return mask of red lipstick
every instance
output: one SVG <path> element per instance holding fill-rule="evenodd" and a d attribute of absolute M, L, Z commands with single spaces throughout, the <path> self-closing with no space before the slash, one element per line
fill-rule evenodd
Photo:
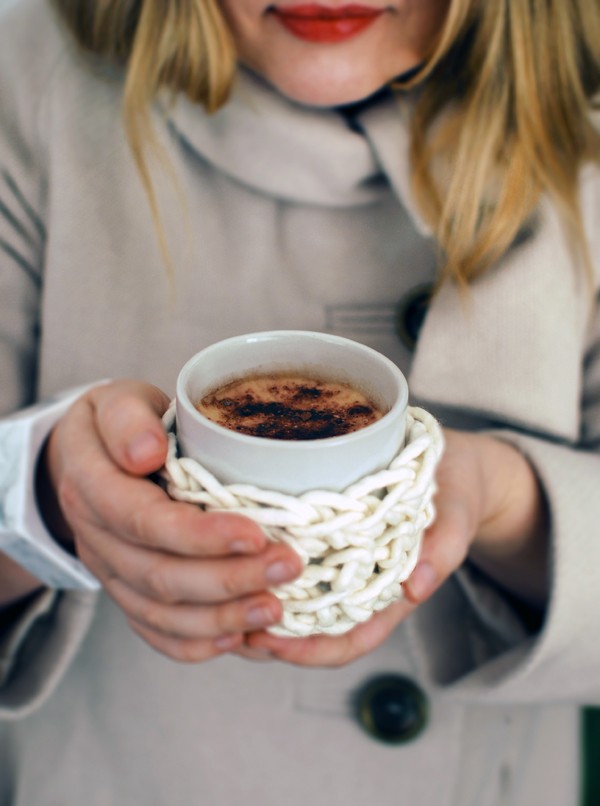
<path fill-rule="evenodd" d="M 355 4 L 351 4 L 335 8 L 314 4 L 303 4 L 284 8 L 273 7 L 272 12 L 276 19 L 291 33 L 298 38 L 313 42 L 330 43 L 341 42 L 358 34 L 367 28 L 383 13 L 383 9 L 376 9 Z"/>

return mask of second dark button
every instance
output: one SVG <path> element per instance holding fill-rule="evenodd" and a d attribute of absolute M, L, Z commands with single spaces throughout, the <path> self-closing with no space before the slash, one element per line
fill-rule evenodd
<path fill-rule="evenodd" d="M 428 311 L 434 288 L 433 284 L 423 284 L 411 290 L 398 302 L 395 313 L 395 326 L 396 332 L 401 341 L 410 351 L 414 351 L 420 331 Z"/>
<path fill-rule="evenodd" d="M 421 733 L 427 723 L 429 710 L 427 697 L 420 687 L 407 677 L 395 674 L 385 674 L 371 679 L 356 692 L 354 703 L 358 720 L 364 729 L 375 738 L 388 743 L 400 744 L 412 740 Z"/>

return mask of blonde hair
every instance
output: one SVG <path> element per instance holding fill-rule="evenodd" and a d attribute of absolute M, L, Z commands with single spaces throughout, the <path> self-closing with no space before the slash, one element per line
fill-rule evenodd
<path fill-rule="evenodd" d="M 435 48 L 417 75 L 397 89 L 404 92 L 419 84 L 412 123 L 411 155 L 415 198 L 437 237 L 443 255 L 441 279 L 452 278 L 462 286 L 482 273 L 509 249 L 534 212 L 542 193 L 548 193 L 558 206 L 570 236 L 589 264 L 577 191 L 580 168 L 587 161 L 600 161 L 600 136 L 589 117 L 593 99 L 600 88 L 600 5 L 586 0 L 452 0 Z M 157 224 L 163 253 L 167 253 L 155 196 L 145 157 L 145 147 L 154 141 L 148 115 L 149 105 L 160 90 L 183 93 L 212 113 L 227 101 L 235 70 L 235 49 L 216 0 L 53 0 L 84 49 L 125 66 L 124 115 L 126 132 Z"/>
<path fill-rule="evenodd" d="M 580 166 L 589 161 L 600 162 L 600 134 L 592 122 L 590 113 L 600 86 L 600 5 L 586 0 L 453 0 L 436 50 L 413 83 L 427 79 L 413 118 L 411 151 L 414 189 L 418 203 L 437 235 L 445 257 L 445 274 L 462 284 L 478 276 L 506 252 L 531 217 L 543 192 L 554 198 L 571 239 L 591 271 L 578 196 Z"/>

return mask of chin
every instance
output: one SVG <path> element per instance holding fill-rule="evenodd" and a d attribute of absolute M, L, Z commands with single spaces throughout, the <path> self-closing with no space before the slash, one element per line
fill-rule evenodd
<path fill-rule="evenodd" d="M 304 77 L 296 75 L 286 78 L 279 75 L 275 78 L 266 77 L 276 90 L 288 98 L 302 105 L 322 108 L 341 106 L 357 102 L 369 97 L 375 93 L 388 83 L 388 79 L 366 81 L 363 76 L 342 80 L 336 79 L 332 76 L 319 76 L 317 80 L 313 75 Z"/>
<path fill-rule="evenodd" d="M 389 64 L 381 65 L 374 69 L 375 58 L 366 59 L 364 53 L 354 50 L 343 55 L 336 49 L 320 50 L 295 47 L 296 43 L 292 41 L 291 46 L 273 53 L 267 52 L 253 54 L 257 58 L 245 60 L 245 65 L 261 76 L 279 92 L 286 97 L 302 105 L 317 107 L 334 107 L 357 102 L 374 94 L 393 78 L 395 65 Z"/>
<path fill-rule="evenodd" d="M 361 101 L 373 95 L 387 83 L 385 82 L 380 85 L 369 89 L 361 90 L 355 87 L 339 89 L 334 87 L 321 87 L 318 92 L 311 91 L 311 88 L 290 88 L 276 87 L 281 94 L 301 105 L 320 108 L 330 108 L 343 106 Z"/>

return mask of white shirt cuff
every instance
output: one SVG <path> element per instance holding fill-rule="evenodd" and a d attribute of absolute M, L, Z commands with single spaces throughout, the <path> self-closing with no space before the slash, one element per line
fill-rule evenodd
<path fill-rule="evenodd" d="M 98 383 L 68 391 L 50 400 L 23 410 L 12 416 L 0 421 L 0 549 L 50 588 L 97 590 L 100 586 L 94 576 L 73 556 L 66 551 L 55 541 L 45 525 L 38 508 L 35 492 L 35 472 L 40 451 L 50 431 L 71 405 L 83 394 Z"/>

